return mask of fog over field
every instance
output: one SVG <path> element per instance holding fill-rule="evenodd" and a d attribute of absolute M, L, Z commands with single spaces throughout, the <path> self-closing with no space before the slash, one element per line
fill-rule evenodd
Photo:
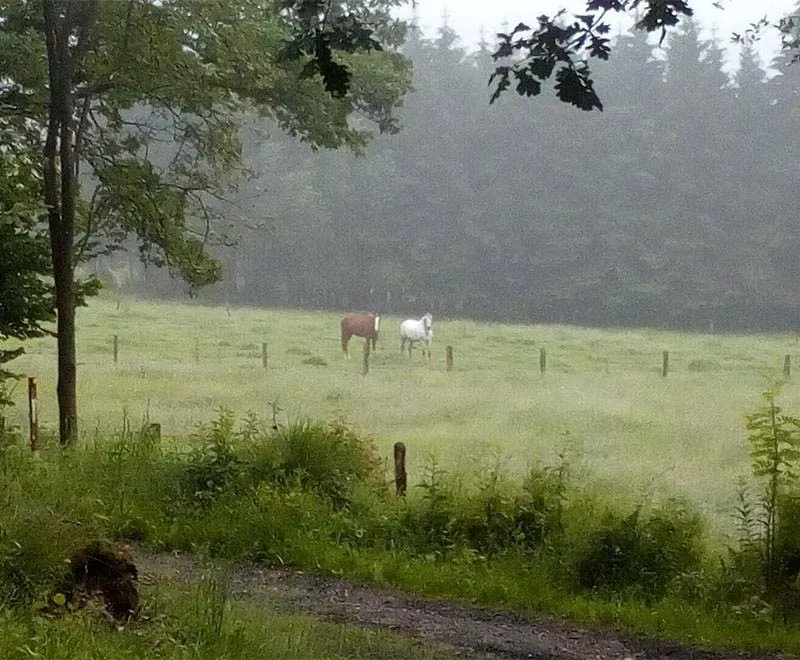
<path fill-rule="evenodd" d="M 222 283 L 196 291 L 208 302 L 343 310 L 364 309 L 419 316 L 424 313 L 495 320 L 733 331 L 794 329 L 800 309 L 796 196 L 798 66 L 789 66 L 790 53 L 766 49 L 775 30 L 753 47 L 730 45 L 728 31 L 734 23 L 753 19 L 749 3 L 728 3 L 726 11 L 698 11 L 700 19 L 682 21 L 658 50 L 645 33 L 624 29 L 611 37 L 617 46 L 610 61 L 592 64 L 604 112 L 583 112 L 557 101 L 548 83 L 540 97 L 524 100 L 512 92 L 489 105 L 492 42 L 479 45 L 456 31 L 466 27 L 455 8 L 445 24 L 427 4 L 418 9 L 425 31 L 412 31 L 401 50 L 414 64 L 414 87 L 398 112 L 400 132 L 378 136 L 356 155 L 343 150 L 314 151 L 268 122 L 252 119 L 243 130 L 245 153 L 253 174 L 228 201 L 210 203 L 225 220 L 211 237 L 210 249 L 224 262 Z M 136 294 L 184 296 L 187 289 L 156 269 L 143 269 L 134 252 L 97 260 L 92 266 L 113 286 Z M 518 11 L 509 3 L 501 12 Z"/>

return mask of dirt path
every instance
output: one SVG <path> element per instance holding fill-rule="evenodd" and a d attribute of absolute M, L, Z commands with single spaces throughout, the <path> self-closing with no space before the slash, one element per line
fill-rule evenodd
<path fill-rule="evenodd" d="M 231 598 L 293 612 L 302 612 L 361 626 L 387 629 L 430 643 L 444 644 L 459 650 L 465 657 L 510 660 L 714 660 L 790 658 L 795 656 L 754 656 L 732 653 L 719 653 L 580 629 L 554 618 L 529 618 L 509 613 L 450 605 L 417 599 L 397 591 L 325 576 L 282 569 L 268 569 L 252 564 L 240 564 L 229 570 Z M 142 581 L 146 583 L 166 578 L 190 581 L 198 579 L 204 569 L 189 557 L 148 553 L 140 549 L 135 554 Z"/>

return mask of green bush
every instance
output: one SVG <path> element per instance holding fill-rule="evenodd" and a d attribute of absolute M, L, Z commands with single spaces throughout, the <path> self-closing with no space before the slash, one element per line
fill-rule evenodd
<path fill-rule="evenodd" d="M 324 423 L 308 421 L 299 421 L 279 429 L 252 449 L 250 480 L 256 483 L 266 481 L 289 487 L 298 486 L 329 500 L 337 508 L 347 507 L 351 502 L 353 489 L 359 484 L 369 484 L 379 491 L 382 486 L 381 462 L 372 440 L 365 438 L 341 422 Z"/>
<path fill-rule="evenodd" d="M 644 516 L 640 507 L 624 519 L 608 512 L 601 527 L 590 535 L 575 565 L 575 573 L 579 586 L 606 595 L 626 593 L 650 602 L 662 599 L 671 584 L 678 576 L 697 571 L 701 568 L 701 525 L 699 519 L 674 501 L 667 506 L 653 511 Z"/>
<path fill-rule="evenodd" d="M 184 493 L 201 506 L 211 506 L 232 485 L 239 475 L 240 469 L 240 462 L 234 447 L 235 437 L 233 413 L 226 409 L 221 409 L 217 420 L 200 427 L 194 438 L 198 443 L 185 467 L 183 486 Z"/>

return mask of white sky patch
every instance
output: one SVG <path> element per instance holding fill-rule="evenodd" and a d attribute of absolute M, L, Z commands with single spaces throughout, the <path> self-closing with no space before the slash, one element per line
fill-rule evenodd
<path fill-rule="evenodd" d="M 540 14 L 552 15 L 562 8 L 579 13 L 585 11 L 586 0 L 466 0 L 418 0 L 416 10 L 420 25 L 427 37 L 434 36 L 446 15 L 448 23 L 461 38 L 461 45 L 469 50 L 477 44 L 482 34 L 490 44 L 494 44 L 496 32 L 503 30 L 504 21 L 510 29 L 520 22 L 532 25 Z M 702 37 L 709 38 L 713 33 L 728 51 L 727 69 L 732 70 L 738 67 L 738 47 L 728 45 L 733 32 L 744 32 L 749 25 L 766 15 L 773 23 L 793 11 L 796 5 L 795 0 L 720 0 L 724 9 L 714 8 L 712 0 L 691 0 L 690 5 L 703 29 Z M 757 46 L 764 67 L 768 66 L 780 47 L 780 40 L 775 30 L 769 29 Z M 609 12 L 610 22 L 615 30 L 629 29 L 632 21 L 626 17 Z M 410 18 L 411 8 L 405 8 L 402 13 L 403 18 Z"/>

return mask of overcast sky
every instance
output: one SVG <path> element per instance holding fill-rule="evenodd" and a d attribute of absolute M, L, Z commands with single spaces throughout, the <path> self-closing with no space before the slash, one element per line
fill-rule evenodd
<path fill-rule="evenodd" d="M 531 26 L 539 14 L 551 14 L 561 8 L 576 11 L 585 10 L 586 0 L 418 0 L 417 12 L 421 26 L 427 35 L 433 35 L 442 22 L 442 16 L 447 15 L 449 24 L 462 38 L 462 45 L 468 46 L 478 42 L 482 30 L 491 44 L 494 40 L 494 35 L 505 21 L 512 27 L 522 20 Z M 711 0 L 691 0 L 690 5 L 695 11 L 695 15 L 709 36 L 714 29 L 720 40 L 727 43 L 732 32 L 742 32 L 747 26 L 765 15 L 774 22 L 794 9 L 797 0 L 721 0 L 724 10 L 715 8 Z M 767 65 L 779 47 L 779 40 L 773 30 L 758 46 L 763 64 Z M 625 30 L 630 23 L 621 19 L 612 18 L 612 22 Z M 732 51 L 729 56 L 729 66 L 735 66 L 737 55 Z"/>

